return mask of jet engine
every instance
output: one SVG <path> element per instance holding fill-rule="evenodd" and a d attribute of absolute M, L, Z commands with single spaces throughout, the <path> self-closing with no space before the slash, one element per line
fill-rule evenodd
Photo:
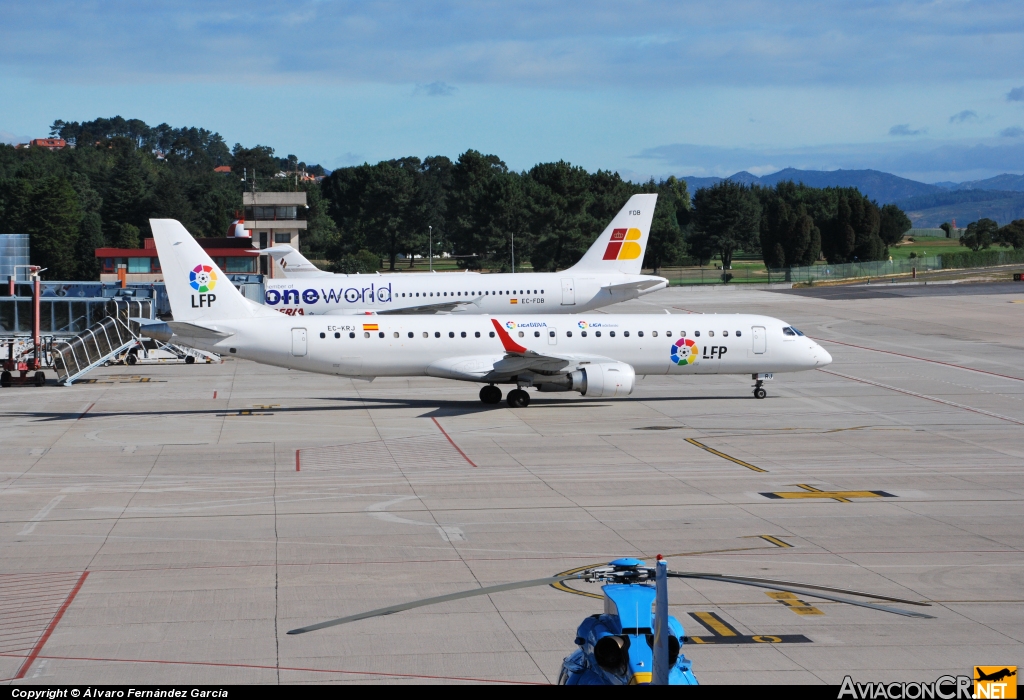
<path fill-rule="evenodd" d="M 600 398 L 609 397 L 625 396 L 631 394 L 635 385 L 635 371 L 631 365 L 620 362 L 610 362 L 586 365 L 568 375 L 571 390 L 579 391 L 582 395 Z"/>

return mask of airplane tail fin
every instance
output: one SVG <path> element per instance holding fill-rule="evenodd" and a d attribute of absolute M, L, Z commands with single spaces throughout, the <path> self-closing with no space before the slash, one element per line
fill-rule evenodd
<path fill-rule="evenodd" d="M 298 251 L 289 245 L 275 245 L 259 252 L 270 256 L 276 263 L 286 278 L 331 276 L 332 273 L 321 270 Z"/>
<path fill-rule="evenodd" d="M 570 269 L 576 272 L 617 272 L 627 274 L 640 274 L 657 200 L 657 194 L 636 194 L 631 197 L 577 264 Z"/>
<path fill-rule="evenodd" d="M 226 275 L 213 261 L 181 223 L 172 219 L 149 219 L 159 258 L 167 293 L 175 321 L 192 322 L 214 322 L 218 320 L 273 315 L 274 311 L 247 299 L 236 289 Z"/>

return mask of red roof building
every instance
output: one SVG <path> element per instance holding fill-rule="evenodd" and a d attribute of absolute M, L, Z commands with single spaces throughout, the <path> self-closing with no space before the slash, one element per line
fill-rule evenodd
<path fill-rule="evenodd" d="M 163 282 L 163 276 L 154 240 L 147 237 L 144 241 L 144 248 L 95 248 L 95 257 L 99 259 L 101 267 L 100 280 L 104 282 L 115 282 L 124 277 L 125 282 Z M 251 238 L 196 238 L 197 242 L 225 273 L 258 273 L 259 250 L 253 247 Z"/>
<path fill-rule="evenodd" d="M 32 139 L 28 145 L 47 148 L 50 150 L 58 150 L 66 147 L 66 142 L 64 139 L 54 138 L 45 138 L 41 139 Z"/>

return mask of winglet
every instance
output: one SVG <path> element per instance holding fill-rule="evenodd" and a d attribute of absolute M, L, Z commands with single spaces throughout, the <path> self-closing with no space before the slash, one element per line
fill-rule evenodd
<path fill-rule="evenodd" d="M 514 341 L 508 333 L 497 320 L 492 318 L 492 323 L 496 330 L 506 352 L 520 354 L 526 354 L 528 350 Z"/>

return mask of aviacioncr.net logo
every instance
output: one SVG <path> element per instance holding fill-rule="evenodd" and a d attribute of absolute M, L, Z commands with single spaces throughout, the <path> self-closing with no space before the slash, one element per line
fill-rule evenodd
<path fill-rule="evenodd" d="M 201 293 L 206 293 L 211 291 L 215 288 L 217 281 L 217 276 L 215 270 L 211 266 L 199 264 L 190 273 L 190 286 L 195 290 Z"/>

